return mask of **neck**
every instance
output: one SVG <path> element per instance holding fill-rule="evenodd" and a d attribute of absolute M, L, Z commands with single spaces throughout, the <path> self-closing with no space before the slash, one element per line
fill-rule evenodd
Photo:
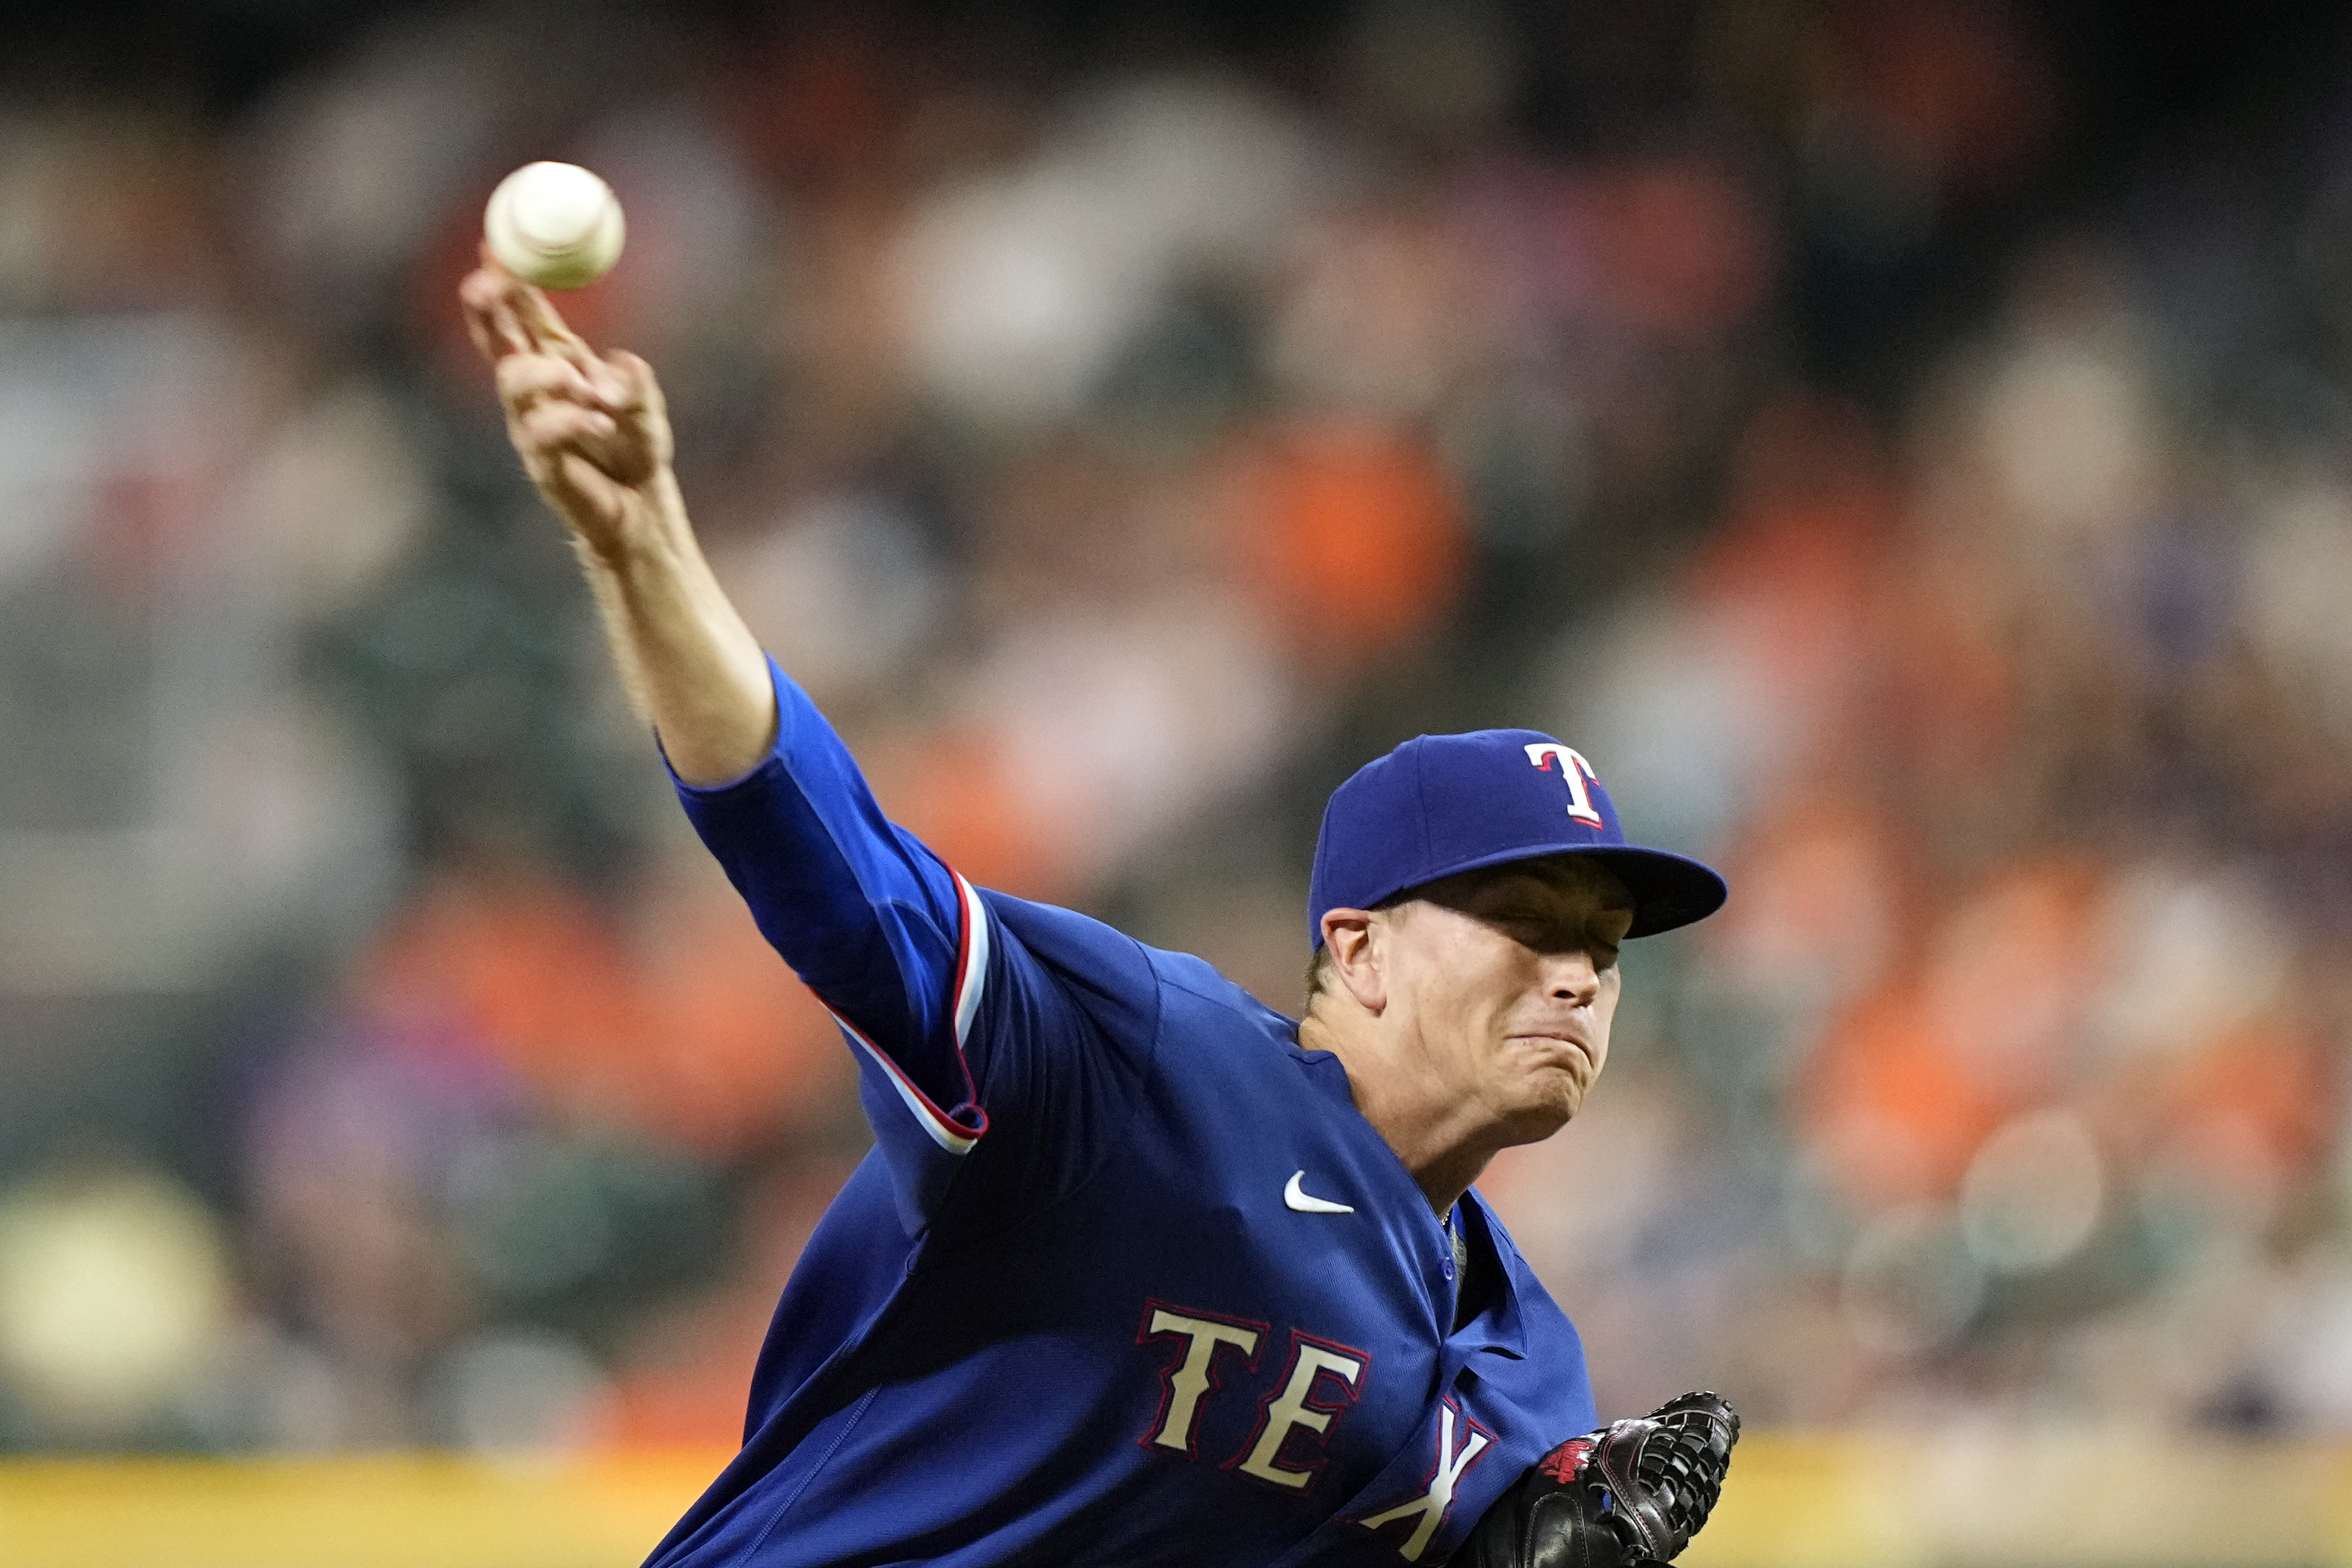
<path fill-rule="evenodd" d="M 1299 1026 L 1299 1043 L 1304 1049 L 1328 1051 L 1342 1062 L 1358 1110 L 1379 1133 L 1415 1181 L 1438 1217 L 1446 1216 L 1505 1142 L 1461 1098 L 1380 1036 L 1338 1028 L 1311 1011 Z"/>

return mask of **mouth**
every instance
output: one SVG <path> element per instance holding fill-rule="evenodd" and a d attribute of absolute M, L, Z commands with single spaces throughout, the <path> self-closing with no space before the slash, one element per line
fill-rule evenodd
<path fill-rule="evenodd" d="M 1552 1055 L 1572 1055 L 1588 1072 L 1594 1064 L 1593 1053 L 1590 1047 L 1579 1037 L 1570 1034 L 1547 1032 L 1531 1032 L 1512 1035 L 1509 1038 L 1515 1041 L 1532 1043 Z"/>

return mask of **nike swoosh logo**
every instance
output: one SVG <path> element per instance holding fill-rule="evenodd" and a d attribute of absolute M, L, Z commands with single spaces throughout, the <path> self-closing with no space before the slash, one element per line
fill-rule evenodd
<path fill-rule="evenodd" d="M 1303 1191 L 1301 1184 L 1304 1173 L 1302 1169 L 1294 1173 L 1286 1185 L 1283 1195 L 1286 1206 L 1296 1212 L 1314 1214 L 1350 1214 L 1355 1212 L 1352 1206 L 1308 1194 Z"/>

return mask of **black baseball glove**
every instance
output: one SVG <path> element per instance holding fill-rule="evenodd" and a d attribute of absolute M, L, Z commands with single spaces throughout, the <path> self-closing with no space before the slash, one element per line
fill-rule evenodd
<path fill-rule="evenodd" d="M 1673 1560 L 1702 1526 L 1719 1494 L 1740 1424 L 1729 1404 L 1712 1392 L 1691 1392 L 1668 1402 L 1645 1417 L 1627 1419 L 1559 1445 L 1528 1470 L 1482 1517 L 1449 1568 L 1635 1568 Z"/>

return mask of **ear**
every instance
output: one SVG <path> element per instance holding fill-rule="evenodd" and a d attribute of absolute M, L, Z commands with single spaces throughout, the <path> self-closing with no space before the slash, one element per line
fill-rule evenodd
<path fill-rule="evenodd" d="M 1377 1015 L 1386 1007 L 1387 992 L 1385 929 L 1371 911 L 1353 909 L 1333 909 L 1321 917 L 1323 940 L 1330 957 L 1330 973 L 1340 988 L 1366 1011 Z"/>

